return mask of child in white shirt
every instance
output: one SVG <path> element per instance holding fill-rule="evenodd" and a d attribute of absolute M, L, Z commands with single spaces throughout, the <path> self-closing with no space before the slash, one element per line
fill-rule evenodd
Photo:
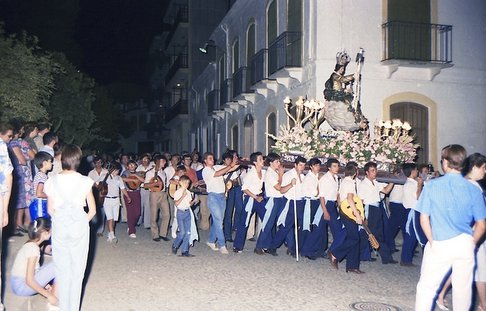
<path fill-rule="evenodd" d="M 181 247 L 181 256 L 186 257 L 193 257 L 195 256 L 189 253 L 189 248 L 191 232 L 191 206 L 194 202 L 193 193 L 189 192 L 190 180 L 186 175 L 182 175 L 184 176 L 180 176 L 179 181 L 180 188 L 175 192 L 174 197 L 174 202 L 177 209 L 177 221 L 179 230 L 178 230 L 176 238 L 173 243 L 172 248 L 173 254 L 176 254 L 179 247 Z"/>

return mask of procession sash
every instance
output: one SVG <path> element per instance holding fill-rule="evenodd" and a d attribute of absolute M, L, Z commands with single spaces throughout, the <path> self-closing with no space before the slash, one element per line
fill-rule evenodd
<path fill-rule="evenodd" d="M 305 198 L 305 203 L 303 219 L 303 230 L 306 231 L 310 231 L 310 225 L 311 207 L 311 198 Z"/>
<path fill-rule="evenodd" d="M 262 221 L 261 229 L 262 233 L 265 229 L 268 221 L 272 212 L 274 205 L 274 199 L 273 197 L 269 197 L 267 201 L 265 207 L 266 211 L 264 217 Z"/>
<path fill-rule="evenodd" d="M 248 227 L 251 216 L 251 212 L 253 208 L 254 200 L 252 197 L 249 197 L 249 198 L 246 205 L 245 206 L 245 212 L 247 213 L 245 223 L 245 227 Z"/>
<path fill-rule="evenodd" d="M 277 223 L 277 226 L 282 225 L 286 226 L 285 225 L 285 222 L 289 209 L 290 202 L 293 200 L 287 199 L 286 203 L 284 208 L 279 216 Z"/>

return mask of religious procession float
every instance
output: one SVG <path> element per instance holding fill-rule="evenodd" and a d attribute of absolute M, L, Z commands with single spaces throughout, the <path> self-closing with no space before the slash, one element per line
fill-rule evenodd
<path fill-rule="evenodd" d="M 288 123 L 280 127 L 277 136 L 266 133 L 276 141 L 272 149 L 283 155 L 285 161 L 292 162 L 299 155 L 308 158 L 317 157 L 324 163 L 329 158 L 336 158 L 344 165 L 351 161 L 356 162 L 361 168 L 366 163 L 370 161 L 376 162 L 379 170 L 378 180 L 401 183 L 405 182 L 405 177 L 399 175 L 399 169 L 403 163 L 413 162 L 418 145 L 414 143 L 414 137 L 410 134 L 411 128 L 410 124 L 397 119 L 384 121 L 380 120 L 373 123 L 371 131 L 369 123 L 361 111 L 360 97 L 361 91 L 361 71 L 364 61 L 364 52 L 361 48 L 356 57 L 357 69 L 355 74 L 345 75 L 346 67 L 352 58 L 344 51 L 337 53 L 335 69 L 325 84 L 324 101 L 300 97 L 295 100 L 288 97 L 283 101 L 283 108 L 288 117 Z M 325 120 L 333 130 L 325 130 L 322 125 Z"/>

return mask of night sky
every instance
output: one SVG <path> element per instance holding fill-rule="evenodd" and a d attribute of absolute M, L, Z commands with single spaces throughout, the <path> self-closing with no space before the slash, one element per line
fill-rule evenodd
<path fill-rule="evenodd" d="M 141 85 L 146 85 L 151 72 L 147 65 L 149 49 L 153 37 L 161 33 L 165 26 L 162 21 L 169 0 L 23 0 L 0 0 L 0 20 L 4 22 L 8 32 L 17 32 L 23 30 L 40 38 L 40 47 L 48 50 L 65 52 L 69 60 L 102 85 L 119 82 L 135 83 Z"/>

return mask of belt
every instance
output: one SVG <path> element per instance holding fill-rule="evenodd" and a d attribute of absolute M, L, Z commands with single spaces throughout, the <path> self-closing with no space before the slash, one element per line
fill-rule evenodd
<path fill-rule="evenodd" d="M 105 198 L 111 199 L 115 199 L 119 197 L 117 196 L 106 196 Z"/>

